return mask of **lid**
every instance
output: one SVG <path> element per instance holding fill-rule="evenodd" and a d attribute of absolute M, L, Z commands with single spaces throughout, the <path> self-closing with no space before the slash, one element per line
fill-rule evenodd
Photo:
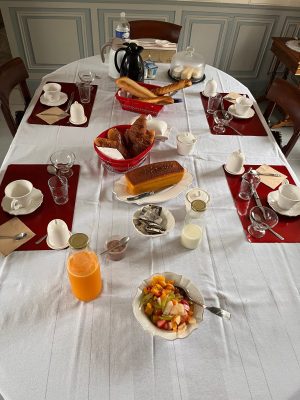
<path fill-rule="evenodd" d="M 191 209 L 196 212 L 200 212 L 205 211 L 206 207 L 206 203 L 202 200 L 196 200 L 192 201 L 191 205 Z"/>
<path fill-rule="evenodd" d="M 172 57 L 170 69 L 171 75 L 173 78 L 184 79 L 199 79 L 203 77 L 204 73 L 205 65 L 205 61 L 204 56 L 196 52 L 194 48 L 189 46 L 183 51 L 178 52 Z"/>
<path fill-rule="evenodd" d="M 86 247 L 89 241 L 89 237 L 86 234 L 82 233 L 78 233 L 71 235 L 71 237 L 69 239 L 69 245 L 74 249 L 81 249 Z"/>

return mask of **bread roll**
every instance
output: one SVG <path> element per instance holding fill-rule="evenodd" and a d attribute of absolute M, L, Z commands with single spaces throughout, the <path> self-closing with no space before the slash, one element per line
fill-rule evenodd
<path fill-rule="evenodd" d="M 191 81 L 187 79 L 184 79 L 177 82 L 166 86 L 155 88 L 151 90 L 156 96 L 161 96 L 184 88 L 192 85 L 192 83 Z"/>
<path fill-rule="evenodd" d="M 147 98 L 156 97 L 151 91 L 144 87 L 138 84 L 138 83 L 127 77 L 122 77 L 115 80 L 116 85 L 120 88 L 130 93 L 130 94 L 139 98 Z"/>
<path fill-rule="evenodd" d="M 184 168 L 176 161 L 162 161 L 164 162 L 159 162 L 140 167 L 126 173 L 125 177 L 127 185 L 127 189 L 128 193 L 134 195 L 150 191 L 157 191 L 167 187 L 178 183 L 182 178 L 184 174 Z"/>

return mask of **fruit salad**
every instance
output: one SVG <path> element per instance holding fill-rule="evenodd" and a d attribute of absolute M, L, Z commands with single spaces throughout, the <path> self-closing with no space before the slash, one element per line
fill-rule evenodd
<path fill-rule="evenodd" d="M 167 280 L 163 275 L 157 275 L 152 277 L 150 282 L 143 290 L 141 297 L 141 301 L 140 305 L 148 317 L 158 328 L 166 330 L 180 333 L 184 332 L 189 324 L 195 324 L 196 320 L 193 315 L 194 313 L 194 304 L 187 298 L 184 295 L 181 289 L 176 287 L 175 288 L 173 280 Z"/>

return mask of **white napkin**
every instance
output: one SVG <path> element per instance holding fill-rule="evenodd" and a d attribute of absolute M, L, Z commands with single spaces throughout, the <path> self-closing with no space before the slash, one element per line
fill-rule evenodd
<path fill-rule="evenodd" d="M 108 157 L 110 157 L 112 159 L 119 160 L 123 160 L 124 158 L 121 153 L 117 149 L 113 148 L 99 147 L 98 145 L 97 147 L 99 150 L 100 151 Z"/>

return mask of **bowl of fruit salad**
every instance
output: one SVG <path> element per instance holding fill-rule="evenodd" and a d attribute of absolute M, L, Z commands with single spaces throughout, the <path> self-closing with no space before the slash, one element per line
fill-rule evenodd
<path fill-rule="evenodd" d="M 200 323 L 203 319 L 203 308 L 189 299 L 185 294 L 184 290 L 188 290 L 190 297 L 203 305 L 204 299 L 200 292 L 188 278 L 171 272 L 166 272 L 161 274 L 155 274 L 142 282 L 138 289 L 133 302 L 133 311 L 136 318 L 143 328 L 152 334 L 162 337 L 168 340 L 173 340 L 187 337 L 193 330 L 197 329 Z"/>

